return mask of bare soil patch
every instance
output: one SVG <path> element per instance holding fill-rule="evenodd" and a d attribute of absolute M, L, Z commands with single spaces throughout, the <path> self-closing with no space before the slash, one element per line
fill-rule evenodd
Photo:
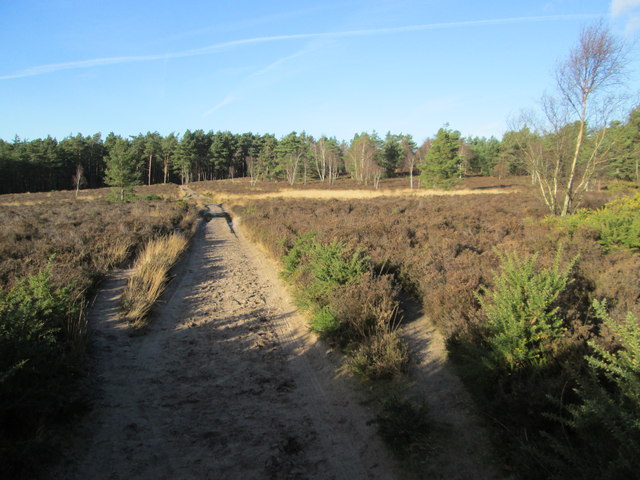
<path fill-rule="evenodd" d="M 450 480 L 481 479 L 496 479 L 504 477 L 493 464 L 496 457 L 486 428 L 477 413 L 475 404 L 449 362 L 444 339 L 416 302 L 406 297 L 403 302 L 404 316 L 402 335 L 407 342 L 413 362 L 409 374 L 411 382 L 408 388 L 410 393 L 424 399 L 433 418 L 438 424 L 438 437 L 434 442 L 434 450 L 424 465 L 424 478 L 442 478 Z"/>

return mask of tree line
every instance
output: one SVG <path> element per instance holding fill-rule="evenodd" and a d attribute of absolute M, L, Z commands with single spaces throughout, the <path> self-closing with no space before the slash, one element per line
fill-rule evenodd
<path fill-rule="evenodd" d="M 0 139 L 0 193 L 15 193 L 142 184 L 175 183 L 249 176 L 254 183 L 260 180 L 282 180 L 293 184 L 315 179 L 332 183 L 340 176 L 347 175 L 359 182 L 377 187 L 381 179 L 400 175 L 408 177 L 407 186 L 448 186 L 468 174 L 499 176 L 535 174 L 533 157 L 538 152 L 564 146 L 565 152 L 558 155 L 567 157 L 579 126 L 571 122 L 554 131 L 542 132 L 528 125 L 506 132 L 502 139 L 478 137 L 463 137 L 459 131 L 443 126 L 436 135 L 418 146 L 411 135 L 387 133 L 383 138 L 376 133 L 359 132 L 348 142 L 323 136 L 318 139 L 305 133 L 292 132 L 280 138 L 270 134 L 218 132 L 198 130 L 164 136 L 153 131 L 127 138 L 111 133 L 103 139 L 101 134 L 69 136 L 60 141 L 50 137 L 28 141 L 17 138 L 10 142 Z M 603 163 L 598 174 L 604 177 L 640 181 L 640 107 L 636 107 L 625 121 L 615 121 L 608 126 L 606 150 L 608 161 Z M 596 141 L 598 131 L 586 134 L 587 146 Z"/>
<path fill-rule="evenodd" d="M 432 142 L 427 140 L 419 149 L 410 135 L 388 133 L 383 139 L 376 133 L 357 133 L 349 143 L 324 136 L 317 139 L 305 133 L 292 132 L 280 138 L 272 134 L 234 133 L 222 131 L 187 130 L 182 136 L 172 133 L 164 137 L 155 131 L 127 138 L 111 133 L 103 139 L 102 134 L 69 136 L 60 141 L 49 136 L 43 139 L 23 140 L 17 137 L 11 142 L 0 139 L 0 193 L 16 193 L 137 184 L 178 183 L 249 176 L 254 183 L 260 180 L 282 180 L 293 184 L 313 179 L 333 183 L 339 176 L 347 174 L 359 182 L 377 186 L 381 178 L 416 172 Z M 471 138 L 462 140 L 457 132 L 456 140 L 463 154 L 464 170 L 490 173 L 501 143 L 497 139 Z"/>

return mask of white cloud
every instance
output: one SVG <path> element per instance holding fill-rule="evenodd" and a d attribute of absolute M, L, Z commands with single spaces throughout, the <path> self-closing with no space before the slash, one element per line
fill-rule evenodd
<path fill-rule="evenodd" d="M 640 0 L 613 0 L 611 4 L 611 12 L 612 16 L 616 17 L 624 14 L 635 8 L 640 6 Z"/>
<path fill-rule="evenodd" d="M 637 16 L 633 16 L 627 21 L 626 30 L 629 35 L 630 34 L 637 30 L 640 30 L 640 15 L 635 15 Z"/>
<path fill-rule="evenodd" d="M 627 34 L 631 34 L 635 31 L 640 29 L 640 0 L 613 0 L 611 4 L 611 16 L 614 18 L 624 17 L 623 20 L 626 24 L 626 30 Z"/>

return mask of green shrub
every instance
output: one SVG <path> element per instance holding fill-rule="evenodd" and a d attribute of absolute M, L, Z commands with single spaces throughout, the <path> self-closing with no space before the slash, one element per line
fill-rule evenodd
<path fill-rule="evenodd" d="M 144 195 L 141 195 L 137 198 L 140 198 L 147 201 L 159 201 L 164 200 L 164 197 L 160 195 L 156 194 L 148 194 Z"/>
<path fill-rule="evenodd" d="M 605 302 L 593 302 L 596 315 L 613 334 L 617 347 L 610 351 L 604 348 L 594 341 L 588 341 L 593 353 L 584 357 L 588 366 L 588 376 L 579 382 L 579 387 L 575 390 L 581 402 L 566 407 L 567 417 L 560 419 L 573 435 L 565 437 L 567 442 L 555 441 L 558 452 L 565 461 L 559 470 L 576 478 L 589 479 L 593 478 L 608 479 L 636 478 L 640 469 L 640 387 L 640 326 L 637 318 L 629 313 L 624 322 L 616 322 L 607 314 Z"/>
<path fill-rule="evenodd" d="M 485 291 L 483 296 L 478 295 L 478 300 L 487 318 L 487 341 L 489 349 L 487 360 L 500 370 L 514 371 L 529 366 L 540 366 L 547 363 L 549 354 L 554 350 L 554 342 L 564 335 L 563 319 L 559 313 L 558 298 L 570 282 L 570 274 L 576 259 L 563 269 L 560 268 L 560 250 L 551 268 L 537 268 L 537 254 L 521 260 L 516 253 L 504 253 L 499 255 L 502 262 L 501 272 L 494 277 L 495 287 L 490 291 Z"/>
<path fill-rule="evenodd" d="M 69 339 L 64 336 L 65 327 L 79 316 L 79 311 L 70 294 L 71 287 L 55 289 L 51 281 L 51 262 L 46 269 L 24 280 L 20 281 L 0 298 L 0 456 L 8 459 L 6 468 L 17 475 L 29 465 L 29 453 L 42 439 L 43 428 L 59 419 L 77 396 L 70 387 L 76 376 L 78 369 L 77 360 L 67 348 Z"/>
<path fill-rule="evenodd" d="M 305 308 L 321 308 L 327 305 L 333 293 L 337 287 L 357 280 L 369 267 L 369 258 L 364 256 L 361 250 L 349 251 L 345 244 L 334 240 L 329 243 L 319 243 L 312 233 L 298 238 L 283 260 L 284 267 L 283 276 L 297 284 L 298 301 Z"/>
<path fill-rule="evenodd" d="M 357 250 L 349 253 L 344 243 L 335 240 L 327 244 L 316 244 L 313 254 L 310 259 L 309 266 L 310 272 L 318 283 L 327 287 L 321 287 L 321 291 L 325 288 L 330 289 L 335 285 L 344 285 L 357 278 L 368 269 L 369 265 L 367 257 L 363 255 L 362 250 Z"/>
<path fill-rule="evenodd" d="M 636 251 L 640 250 L 640 192 L 634 195 L 623 197 L 607 204 L 603 208 L 596 210 L 580 210 L 571 215 L 547 220 L 548 222 L 558 224 L 567 229 L 570 234 L 581 228 L 590 228 L 596 230 L 598 242 L 603 246 L 605 252 L 622 247 Z"/>
<path fill-rule="evenodd" d="M 337 336 L 340 329 L 340 324 L 329 308 L 325 307 L 317 310 L 313 315 L 310 322 L 311 330 L 324 339 L 331 339 Z"/>
<path fill-rule="evenodd" d="M 305 256 L 310 254 L 314 248 L 315 244 L 315 234 L 307 234 L 297 238 L 292 246 L 282 260 L 283 266 L 283 270 L 282 274 L 284 278 L 289 279 L 294 275 L 301 264 Z"/>

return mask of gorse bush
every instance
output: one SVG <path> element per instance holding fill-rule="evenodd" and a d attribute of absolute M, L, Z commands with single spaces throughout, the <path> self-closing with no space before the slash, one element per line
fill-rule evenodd
<path fill-rule="evenodd" d="M 596 225 L 600 233 L 599 242 L 608 250 L 616 246 L 620 246 L 631 249 L 636 251 L 640 250 L 640 192 L 634 196 L 626 197 L 617 200 L 606 205 L 602 209 L 598 210 L 591 214 L 591 223 Z"/>
<path fill-rule="evenodd" d="M 401 372 L 408 363 L 408 349 L 395 331 L 395 323 L 398 311 L 397 292 L 390 276 L 375 277 L 370 270 L 370 261 L 361 250 L 349 250 L 345 244 L 334 240 L 328 243 L 320 243 L 312 233 L 297 238 L 283 260 L 283 276 L 294 284 L 298 303 L 311 311 L 310 328 L 325 339 L 339 345 L 351 354 L 348 364 L 354 372 L 366 378 L 390 377 Z"/>
<path fill-rule="evenodd" d="M 310 329 L 321 337 L 326 340 L 331 340 L 339 337 L 341 329 L 341 324 L 329 307 L 325 306 L 326 307 L 319 308 L 314 311 L 310 320 Z"/>
<path fill-rule="evenodd" d="M 569 216 L 549 219 L 548 222 L 562 226 L 571 234 L 580 229 L 590 228 L 596 231 L 598 241 L 607 253 L 615 248 L 626 248 L 636 251 L 640 250 L 640 192 L 634 195 L 623 197 L 608 203 L 600 209 L 596 210 L 581 209 Z"/>
<path fill-rule="evenodd" d="M 313 235 L 306 235 L 298 239 L 283 260 L 284 268 L 283 276 L 298 283 L 298 299 L 303 306 L 314 306 L 323 307 L 327 305 L 335 290 L 340 286 L 356 281 L 369 267 L 369 259 L 363 254 L 362 250 L 349 251 L 344 243 L 336 241 L 325 243 L 318 242 Z"/>
<path fill-rule="evenodd" d="M 483 295 L 478 295 L 478 300 L 487 318 L 487 342 L 490 350 L 487 360 L 496 368 L 512 371 L 531 366 L 542 365 L 548 361 L 548 357 L 554 349 L 554 342 L 564 334 L 565 330 L 557 301 L 559 296 L 570 282 L 570 274 L 576 259 L 563 269 L 559 268 L 561 260 L 559 251 L 551 268 L 538 268 L 537 263 L 537 254 L 521 260 L 516 253 L 504 253 L 498 254 L 502 262 L 500 273 L 494 277 L 494 287 L 490 290 L 485 290 Z"/>
<path fill-rule="evenodd" d="M 0 297 L 0 457 L 5 459 L 5 473 L 21 474 L 29 467 L 31 450 L 38 448 L 40 442 L 33 442 L 34 437 L 41 432 L 42 428 L 62 416 L 76 396 L 74 383 L 81 365 L 72 348 L 79 345 L 79 339 L 65 337 L 66 325 L 77 321 L 81 309 L 71 296 L 72 287 L 56 288 L 51 282 L 51 261 L 47 268 L 27 279 L 23 279 Z M 76 334 L 85 330 L 79 329 Z"/>
<path fill-rule="evenodd" d="M 576 259 L 565 265 L 562 259 L 562 250 L 558 250 L 550 265 L 543 265 L 537 254 L 523 255 L 512 252 L 497 252 L 501 263 L 492 280 L 491 285 L 480 290 L 477 297 L 481 309 L 479 313 L 483 327 L 476 336 L 466 341 L 451 342 L 449 346 L 463 379 L 487 416 L 495 420 L 503 440 L 504 462 L 518 464 L 520 474 L 525 478 L 540 478 L 538 456 L 530 452 L 545 442 L 540 433 L 556 425 L 542 414 L 554 408 L 554 401 L 549 398 L 559 395 L 571 381 L 570 371 L 579 365 L 579 357 L 575 352 L 577 341 L 573 339 L 567 306 L 563 304 L 570 297 L 569 290 L 574 278 Z"/>
<path fill-rule="evenodd" d="M 309 254 L 313 251 L 317 244 L 314 234 L 308 233 L 297 238 L 287 253 L 282 259 L 283 268 L 282 275 L 284 278 L 289 279 L 294 275 L 301 264 Z M 250 209 L 245 209 L 245 212 L 250 211 Z"/>
<path fill-rule="evenodd" d="M 580 402 L 565 407 L 566 416 L 559 419 L 572 435 L 566 436 L 567 442 L 555 441 L 555 447 L 565 461 L 558 469 L 562 478 L 569 474 L 574 478 L 589 479 L 593 478 L 610 479 L 636 478 L 640 469 L 640 376 L 640 325 L 637 318 L 629 313 L 623 322 L 617 322 L 608 315 L 605 302 L 594 301 L 593 306 L 597 316 L 612 332 L 617 345 L 611 352 L 594 341 L 588 342 L 593 352 L 585 357 L 588 367 L 588 375 L 580 381 L 576 391 Z"/>

